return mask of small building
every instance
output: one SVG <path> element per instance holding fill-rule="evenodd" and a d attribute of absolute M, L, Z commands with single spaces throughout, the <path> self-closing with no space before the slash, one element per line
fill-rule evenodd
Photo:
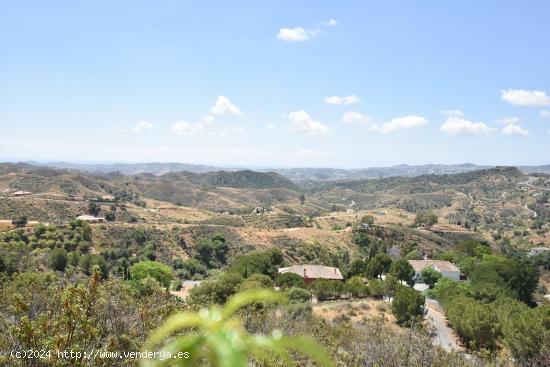
<path fill-rule="evenodd" d="M 417 281 L 421 279 L 421 272 L 425 269 L 430 267 L 437 271 L 441 273 L 443 277 L 449 278 L 456 281 L 460 281 L 460 269 L 455 265 L 448 261 L 440 260 L 408 260 L 409 264 L 412 266 L 415 271 L 414 281 Z"/>
<path fill-rule="evenodd" d="M 85 221 L 91 223 L 95 223 L 104 222 L 106 218 L 102 217 L 97 217 L 90 215 L 80 215 L 75 219 Z"/>
<path fill-rule="evenodd" d="M 295 265 L 290 267 L 278 268 L 278 274 L 293 273 L 301 276 L 306 284 L 310 283 L 317 279 L 339 280 L 343 280 L 343 276 L 338 268 L 321 265 Z"/>
<path fill-rule="evenodd" d="M 111 195 L 104 195 L 100 198 L 104 201 L 114 201 L 115 199 L 115 197 Z"/>
<path fill-rule="evenodd" d="M 550 248 L 546 247 L 535 247 L 530 249 L 527 255 L 530 256 L 536 256 L 544 253 L 548 251 L 550 251 Z"/>
<path fill-rule="evenodd" d="M 11 195 L 15 197 L 27 196 L 32 194 L 31 192 L 25 191 L 15 191 L 17 192 L 13 192 Z"/>

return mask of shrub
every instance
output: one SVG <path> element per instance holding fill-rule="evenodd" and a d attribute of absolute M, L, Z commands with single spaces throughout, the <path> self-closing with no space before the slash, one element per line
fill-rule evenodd
<path fill-rule="evenodd" d="M 354 297 L 363 297 L 368 295 L 368 288 L 360 277 L 355 276 L 346 281 L 346 282 L 344 286 L 344 291 Z"/>
<path fill-rule="evenodd" d="M 305 284 L 303 278 L 300 276 L 294 273 L 284 273 L 278 275 L 275 280 L 275 284 L 279 287 L 284 290 L 285 289 L 294 287 L 305 288 Z"/>
<path fill-rule="evenodd" d="M 308 290 L 301 288 L 295 287 L 291 287 L 293 288 L 288 289 L 284 292 L 285 296 L 289 299 L 291 303 L 303 303 L 308 301 L 311 300 L 311 294 Z"/>
<path fill-rule="evenodd" d="M 403 286 L 399 286 L 396 291 L 392 303 L 392 312 L 396 318 L 396 321 L 401 325 L 409 326 L 422 317 L 424 313 L 425 298 L 417 291 L 411 288 Z"/>
<path fill-rule="evenodd" d="M 313 293 L 319 300 L 325 300 L 330 299 L 339 298 L 343 290 L 343 285 L 340 281 L 323 279 L 319 279 L 311 283 L 311 289 Z"/>
<path fill-rule="evenodd" d="M 67 254 L 65 250 L 60 248 L 55 248 L 51 253 L 50 260 L 51 266 L 54 270 L 63 271 L 64 271 L 67 266 Z"/>
<path fill-rule="evenodd" d="M 132 279 L 138 280 L 144 279 L 147 277 L 151 277 L 157 280 L 164 287 L 168 288 L 173 277 L 172 270 L 169 266 L 155 261 L 143 261 L 135 264 L 130 267 L 130 272 Z"/>

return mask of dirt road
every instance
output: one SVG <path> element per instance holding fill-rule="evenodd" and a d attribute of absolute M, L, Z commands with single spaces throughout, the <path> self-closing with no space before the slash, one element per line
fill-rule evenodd
<path fill-rule="evenodd" d="M 456 334 L 447 324 L 446 318 L 440 306 L 436 300 L 426 299 L 426 319 L 430 325 L 434 328 L 436 334 L 434 338 L 434 344 L 439 345 L 443 348 L 449 351 L 464 351 L 464 348 L 460 344 Z"/>

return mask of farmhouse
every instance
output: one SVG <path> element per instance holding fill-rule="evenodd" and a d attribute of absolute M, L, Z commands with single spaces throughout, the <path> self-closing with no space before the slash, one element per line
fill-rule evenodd
<path fill-rule="evenodd" d="M 409 264 L 413 267 L 415 271 L 415 275 L 413 279 L 416 281 L 420 279 L 422 270 L 430 267 L 437 271 L 441 273 L 443 277 L 447 277 L 456 281 L 460 280 L 460 269 L 450 262 L 441 260 L 409 260 Z"/>
<path fill-rule="evenodd" d="M 339 269 L 335 267 L 330 267 L 322 265 L 304 265 L 297 265 L 289 267 L 282 268 L 278 268 L 278 274 L 293 273 L 301 276 L 306 284 L 318 279 L 343 280 L 343 277 Z"/>
<path fill-rule="evenodd" d="M 76 219 L 92 223 L 95 223 L 104 222 L 105 218 L 103 217 L 96 217 L 89 215 L 81 215 L 76 218 Z"/>

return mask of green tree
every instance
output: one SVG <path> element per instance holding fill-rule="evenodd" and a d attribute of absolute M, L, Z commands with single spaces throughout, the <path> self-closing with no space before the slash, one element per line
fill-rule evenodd
<path fill-rule="evenodd" d="M 16 226 L 17 227 L 23 227 L 27 225 L 28 221 L 27 217 L 25 216 L 19 216 L 19 217 L 12 219 L 12 224 Z"/>
<path fill-rule="evenodd" d="M 285 289 L 297 287 L 298 288 L 305 288 L 305 284 L 303 278 L 300 276 L 294 273 L 284 273 L 278 275 L 275 280 L 275 284 L 279 287 L 284 290 Z"/>
<path fill-rule="evenodd" d="M 227 255 L 229 251 L 229 246 L 225 239 L 222 235 L 216 235 L 209 239 L 207 238 L 201 238 L 197 243 L 195 247 L 197 253 L 197 257 L 203 264 L 209 268 L 218 267 L 227 264 Z"/>
<path fill-rule="evenodd" d="M 57 248 L 51 251 L 50 262 L 52 267 L 54 270 L 63 271 L 66 269 L 67 265 L 67 253 L 64 249 L 60 248 Z"/>
<path fill-rule="evenodd" d="M 426 267 L 428 268 L 423 269 L 421 273 L 421 278 L 423 282 L 431 288 L 435 287 L 434 286 L 442 276 L 441 273 L 431 267 Z"/>
<path fill-rule="evenodd" d="M 310 288 L 313 294 L 320 300 L 324 300 L 336 298 L 340 297 L 343 291 L 343 283 L 339 281 L 333 280 L 322 279 L 318 279 L 311 283 Z"/>
<path fill-rule="evenodd" d="M 101 210 L 100 206 L 99 206 L 94 202 L 90 202 L 88 206 L 88 213 L 93 216 L 98 216 Z"/>
<path fill-rule="evenodd" d="M 430 227 L 438 223 L 438 219 L 437 215 L 430 211 L 423 211 L 416 214 L 413 224 L 415 226 L 423 226 Z"/>
<path fill-rule="evenodd" d="M 156 279 L 162 286 L 168 288 L 173 277 L 172 269 L 168 266 L 164 264 L 154 261 L 143 261 L 135 264 L 131 266 L 130 270 L 131 278 L 139 281 L 140 280 L 149 277 Z"/>
<path fill-rule="evenodd" d="M 348 268 L 348 272 L 349 276 L 354 276 L 361 275 L 365 274 L 365 273 L 367 269 L 367 263 L 364 261 L 360 259 L 356 259 L 349 264 Z"/>
<path fill-rule="evenodd" d="M 418 292 L 410 287 L 398 286 L 392 302 L 392 310 L 397 322 L 401 325 L 411 326 L 414 323 L 420 321 L 424 314 L 425 298 Z"/>
<path fill-rule="evenodd" d="M 368 295 L 368 288 L 364 282 L 363 279 L 357 276 L 355 276 L 347 280 L 344 286 L 344 292 L 349 294 L 353 296 L 354 297 L 364 297 Z"/>
<path fill-rule="evenodd" d="M 111 222 L 116 220 L 116 216 L 115 212 L 111 210 L 105 213 L 105 218 L 106 220 Z"/>
<path fill-rule="evenodd" d="M 203 282 L 200 285 L 193 288 L 189 291 L 188 303 L 195 307 L 213 304 L 222 304 L 226 302 L 228 298 L 235 294 L 238 290 L 240 285 L 243 281 L 243 278 L 238 274 L 229 272 L 227 273 L 222 273 L 213 278 Z"/>
<path fill-rule="evenodd" d="M 392 263 L 390 270 L 390 274 L 394 275 L 398 280 L 404 281 L 410 284 L 415 274 L 414 268 L 410 265 L 408 261 L 403 259 L 401 259 Z"/>
<path fill-rule="evenodd" d="M 366 273 L 369 278 L 376 278 L 383 274 L 387 273 L 390 269 L 392 262 L 391 258 L 385 253 L 377 253 L 373 258 L 369 260 L 368 265 L 367 263 Z"/>
<path fill-rule="evenodd" d="M 363 217 L 362 215 L 360 222 L 364 224 L 367 224 L 371 226 L 374 225 L 375 221 L 375 219 L 373 215 L 364 215 Z"/>

